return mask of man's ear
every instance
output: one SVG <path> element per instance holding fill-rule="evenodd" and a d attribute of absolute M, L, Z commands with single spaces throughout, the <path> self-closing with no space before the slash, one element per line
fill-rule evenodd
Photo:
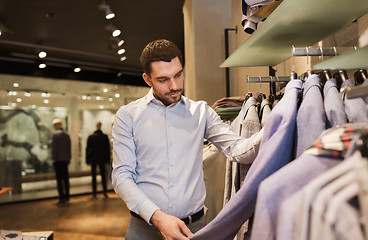
<path fill-rule="evenodd" d="M 151 87 L 152 87 L 152 84 L 151 79 L 149 75 L 145 73 L 143 73 L 142 76 L 145 82 Z"/>

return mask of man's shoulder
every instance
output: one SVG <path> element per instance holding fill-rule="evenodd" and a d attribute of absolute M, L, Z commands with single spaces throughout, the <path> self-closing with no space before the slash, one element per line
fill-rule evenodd
<path fill-rule="evenodd" d="M 187 97 L 183 96 L 182 95 L 182 100 L 186 106 L 191 108 L 206 107 L 208 106 L 207 102 L 203 100 L 193 100 Z"/>

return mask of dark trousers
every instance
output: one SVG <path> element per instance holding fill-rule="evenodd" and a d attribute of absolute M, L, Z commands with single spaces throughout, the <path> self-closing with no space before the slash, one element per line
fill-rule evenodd
<path fill-rule="evenodd" d="M 69 180 L 68 167 L 68 163 L 66 162 L 57 162 L 55 163 L 54 164 L 55 173 L 56 175 L 57 185 L 59 196 L 59 200 L 62 201 L 69 201 Z"/>
<path fill-rule="evenodd" d="M 103 190 L 104 193 L 108 192 L 107 191 L 106 173 L 105 168 L 105 163 L 93 163 L 91 164 L 92 176 L 92 186 L 93 194 L 95 197 L 97 193 L 97 189 L 96 170 L 98 164 L 100 172 L 102 182 Z"/>

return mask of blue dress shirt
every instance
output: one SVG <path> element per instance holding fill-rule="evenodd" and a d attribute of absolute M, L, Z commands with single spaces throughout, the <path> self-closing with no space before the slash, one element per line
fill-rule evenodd
<path fill-rule="evenodd" d="M 367 106 L 363 98 L 358 97 L 358 98 L 347 99 L 345 95 L 346 92 L 343 90 L 347 87 L 354 87 L 355 85 L 352 79 L 347 79 L 342 83 L 341 88 L 343 96 L 343 99 L 345 107 L 345 111 L 349 122 L 352 123 L 368 123 L 368 111 Z"/>
<path fill-rule="evenodd" d="M 205 240 L 209 239 L 214 240 L 231 240 L 235 235 L 242 224 L 251 217 L 254 212 L 256 203 L 258 187 L 263 180 L 289 162 L 293 159 L 293 147 L 295 131 L 295 125 L 297 109 L 297 104 L 298 90 L 303 88 L 301 80 L 292 80 L 287 84 L 284 95 L 272 111 L 269 116 L 265 126 L 259 152 L 246 177 L 242 186 L 235 196 L 232 197 L 215 219 L 208 224 L 189 238 L 195 240 Z"/>
<path fill-rule="evenodd" d="M 325 110 L 327 117 L 327 128 L 329 128 L 337 125 L 344 124 L 348 122 L 343 103 L 342 99 L 337 88 L 336 79 L 332 78 L 333 79 L 330 79 L 326 82 L 323 90 L 324 94 L 324 104 Z"/>
<path fill-rule="evenodd" d="M 297 125 L 297 134 L 296 141 L 297 139 L 296 150 L 296 157 L 299 157 L 307 147 L 309 147 L 320 135 L 326 128 L 327 117 L 325 112 L 324 107 L 320 84 L 320 80 L 317 74 L 312 74 L 307 80 L 304 84 L 303 93 L 303 99 L 301 104 L 298 110 L 296 123 Z"/>
<path fill-rule="evenodd" d="M 120 108 L 117 112 L 112 132 L 113 138 L 114 154 L 112 178 L 112 183 L 116 192 L 126 203 L 129 209 L 139 214 L 148 222 L 155 211 L 159 209 L 178 218 L 183 218 L 193 214 L 198 211 L 204 206 L 205 194 L 205 186 L 203 178 L 202 161 L 203 143 L 204 137 L 211 142 L 224 153 L 229 160 L 242 162 L 247 156 L 247 149 L 252 149 L 253 139 L 244 139 L 233 132 L 228 124 L 224 123 L 212 108 L 202 101 L 195 102 L 183 96 L 179 102 L 167 106 L 153 97 L 152 88 L 146 96 Z"/>

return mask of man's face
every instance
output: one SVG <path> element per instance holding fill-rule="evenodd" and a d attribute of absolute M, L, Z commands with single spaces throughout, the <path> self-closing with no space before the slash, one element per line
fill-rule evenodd
<path fill-rule="evenodd" d="M 143 77 L 147 84 L 152 87 L 155 98 L 159 99 L 163 104 L 167 106 L 171 104 L 179 101 L 183 92 L 183 85 L 184 81 L 183 68 L 177 56 L 169 62 L 159 61 L 151 63 L 151 73 L 149 77 L 145 72 L 143 75 Z"/>

